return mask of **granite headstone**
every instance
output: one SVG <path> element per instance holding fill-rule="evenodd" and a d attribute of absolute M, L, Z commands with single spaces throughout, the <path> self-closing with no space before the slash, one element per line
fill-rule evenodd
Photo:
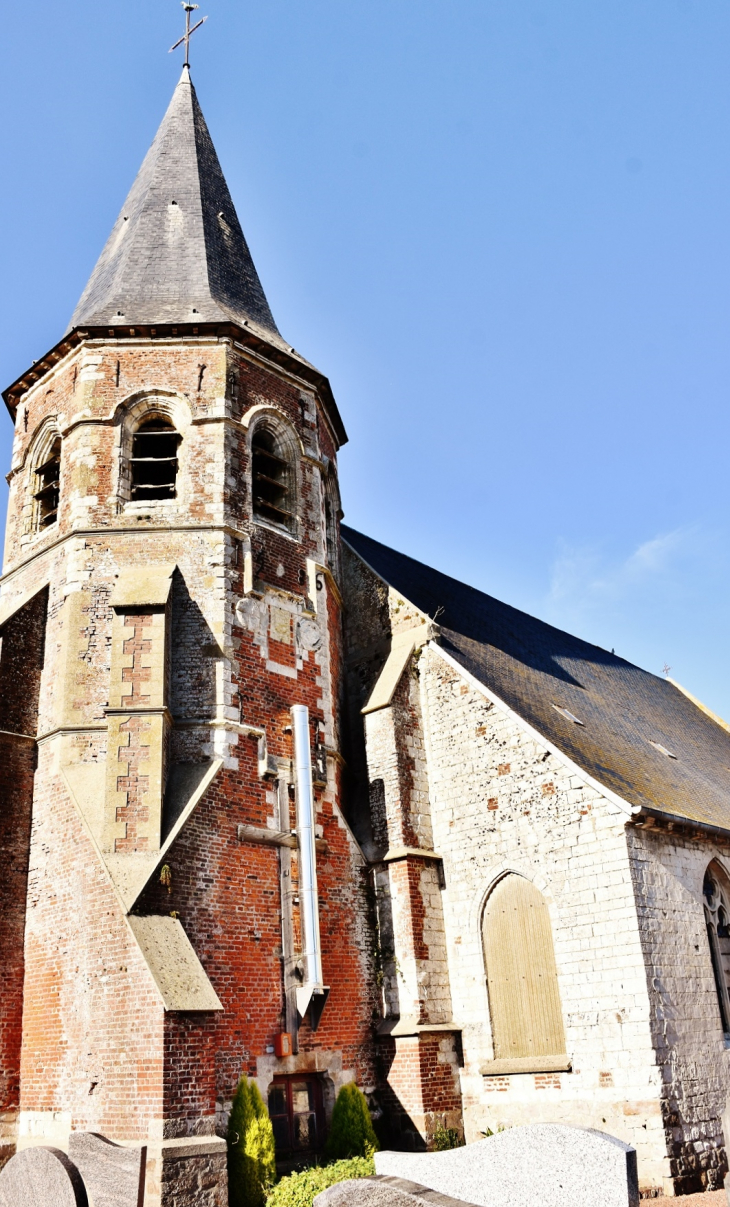
<path fill-rule="evenodd" d="M 88 1198 L 79 1172 L 66 1155 L 59 1150 L 47 1147 L 32 1147 L 15 1154 L 0 1171 L 0 1207 L 88 1207 Z"/>
<path fill-rule="evenodd" d="M 544 1207 L 639 1207 L 639 1199 L 636 1154 L 632 1147 L 605 1133 L 559 1124 L 539 1124 L 510 1129 L 464 1147 L 437 1153 L 414 1153 L 382 1152 L 375 1155 L 376 1173 L 412 1180 L 480 1207 L 513 1207 L 518 1203 L 539 1203 Z"/>
<path fill-rule="evenodd" d="M 69 1157 L 80 1173 L 94 1207 L 143 1207 L 146 1158 L 146 1147 L 126 1147 L 118 1145 L 98 1134 L 85 1132 L 72 1132 L 69 1138 Z"/>

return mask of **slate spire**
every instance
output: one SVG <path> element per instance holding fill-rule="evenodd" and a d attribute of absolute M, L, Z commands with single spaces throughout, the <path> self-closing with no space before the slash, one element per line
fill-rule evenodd
<path fill-rule="evenodd" d="M 269 341 L 284 347 L 255 268 L 188 71 L 185 67 L 168 109 L 71 320 L 70 329 L 81 326 L 181 324 L 229 321 L 248 326 Z"/>

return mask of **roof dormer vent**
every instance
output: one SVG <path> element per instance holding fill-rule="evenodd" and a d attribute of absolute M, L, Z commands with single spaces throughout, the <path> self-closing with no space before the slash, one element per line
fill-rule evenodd
<path fill-rule="evenodd" d="M 584 723 L 565 707 L 553 704 L 552 707 L 564 717 L 573 723 L 584 727 Z"/>
<path fill-rule="evenodd" d="M 666 747 L 659 743 L 651 740 L 649 740 L 649 744 L 653 746 L 656 750 L 665 756 L 669 758 L 677 760 L 677 756 L 667 749 Z"/>

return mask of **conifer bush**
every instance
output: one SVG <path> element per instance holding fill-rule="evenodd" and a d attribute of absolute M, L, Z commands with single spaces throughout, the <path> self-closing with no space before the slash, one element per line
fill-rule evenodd
<path fill-rule="evenodd" d="M 311 1207 L 317 1195 L 330 1186 L 343 1181 L 372 1176 L 375 1172 L 374 1162 L 371 1156 L 338 1161 L 323 1167 L 315 1167 L 284 1177 L 269 1194 L 265 1207 Z"/>
<path fill-rule="evenodd" d="M 264 1207 L 267 1194 L 275 1179 L 275 1149 L 273 1128 L 257 1085 L 243 1076 L 240 1080 L 234 1097 L 228 1125 L 228 1163 L 229 1207 Z"/>
<path fill-rule="evenodd" d="M 328 1161 L 336 1161 L 354 1157 L 370 1157 L 379 1147 L 365 1096 L 354 1083 L 348 1083 L 341 1087 L 334 1106 L 330 1131 L 325 1147 L 325 1155 Z"/>

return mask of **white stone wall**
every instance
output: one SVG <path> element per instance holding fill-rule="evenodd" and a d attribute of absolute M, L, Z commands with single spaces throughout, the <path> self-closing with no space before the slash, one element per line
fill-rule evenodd
<path fill-rule="evenodd" d="M 730 874 L 730 844 L 699 835 L 670 833 L 665 829 L 630 827 L 627 834 L 631 863 L 635 880 L 641 936 L 652 995 L 651 1025 L 661 1076 L 666 1123 L 673 1153 L 673 1173 L 690 1189 L 688 1181 L 707 1169 L 710 1183 L 722 1181 L 714 1171 L 724 1143 L 721 1120 L 730 1086 L 730 1051 L 725 1047 L 703 911 L 702 885 L 708 863 L 716 858 Z"/>
<path fill-rule="evenodd" d="M 483 1131 L 535 1121 L 561 1121 L 604 1130 L 636 1146 L 641 1186 L 669 1188 L 669 1170 L 661 1111 L 662 1081 L 653 1050 L 650 1002 L 626 834 L 626 815 L 530 733 L 513 714 L 492 702 L 432 646 L 421 655 L 419 669 L 428 759 L 433 848 L 443 856 L 447 886 L 442 895 L 454 1020 L 463 1026 L 464 1067 L 462 1081 L 467 1139 L 476 1140 Z M 512 871 L 526 876 L 544 893 L 550 908 L 568 1055 L 572 1058 L 572 1072 L 484 1078 L 479 1070 L 493 1055 L 481 931 L 482 912 L 488 892 L 502 874 Z"/>
<path fill-rule="evenodd" d="M 399 972 L 385 961 L 384 1005 L 386 1014 L 422 1010 L 426 1001 L 444 1023 L 450 999 L 453 1021 L 463 1028 L 464 1067 L 461 1076 L 467 1139 L 476 1141 L 483 1131 L 537 1121 L 561 1121 L 605 1130 L 637 1148 L 641 1187 L 676 1194 L 720 1184 L 725 1158 L 721 1118 L 730 1086 L 730 1051 L 725 1050 L 703 915 L 702 882 L 708 862 L 717 857 L 730 874 L 730 846 L 697 831 L 641 826 L 610 792 L 604 792 L 435 646 L 424 648 L 405 673 L 390 707 L 366 718 L 367 755 L 376 846 L 382 850 L 405 840 L 404 822 L 410 823 L 409 845 L 430 846 L 445 859 L 446 890 L 420 894 L 430 907 L 422 917 L 421 940 L 438 955 L 433 965 L 406 950 L 413 928 L 386 867 L 377 874 L 378 889 L 390 908 L 379 911 L 399 962 Z M 487 894 L 501 875 L 511 871 L 529 877 L 544 894 L 550 909 L 570 1072 L 486 1077 L 480 1070 L 493 1056 L 480 922 Z M 347 564 L 359 623 L 350 647 L 375 674 L 387 654 L 389 636 L 404 619 L 413 624 L 413 609 L 354 558 Z M 373 680 L 363 672 L 366 699 Z"/>

